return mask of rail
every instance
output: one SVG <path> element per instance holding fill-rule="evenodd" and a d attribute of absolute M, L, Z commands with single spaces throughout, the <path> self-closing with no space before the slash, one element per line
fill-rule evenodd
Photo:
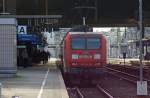
<path fill-rule="evenodd" d="M 75 88 L 80 98 L 84 98 L 84 97 L 79 88 L 77 87 Z"/>
<path fill-rule="evenodd" d="M 97 86 L 98 90 L 99 90 L 105 94 L 108 98 L 115 98 L 110 94 L 109 93 L 109 92 L 103 88 L 98 84 Z"/>

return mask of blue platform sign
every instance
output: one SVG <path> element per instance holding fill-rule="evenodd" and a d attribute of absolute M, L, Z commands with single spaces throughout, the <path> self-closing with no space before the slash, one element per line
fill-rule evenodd
<path fill-rule="evenodd" d="M 33 44 L 39 44 L 40 43 L 39 39 L 36 35 L 32 34 L 17 34 L 17 40 L 20 41 L 27 42 L 31 42 Z"/>

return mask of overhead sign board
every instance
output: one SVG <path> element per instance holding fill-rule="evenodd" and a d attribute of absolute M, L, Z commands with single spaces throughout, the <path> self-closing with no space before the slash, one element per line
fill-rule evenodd
<path fill-rule="evenodd" d="M 27 34 L 27 26 L 20 25 L 19 27 L 18 25 L 18 34 Z"/>

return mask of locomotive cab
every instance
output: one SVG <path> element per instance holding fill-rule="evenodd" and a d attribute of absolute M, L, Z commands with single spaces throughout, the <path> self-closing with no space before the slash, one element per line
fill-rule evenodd
<path fill-rule="evenodd" d="M 63 55 L 63 59 L 65 72 L 67 72 L 72 73 L 81 71 L 90 70 L 96 69 L 103 68 L 103 67 L 106 63 L 106 40 L 103 35 L 99 33 L 89 32 L 69 32 L 66 36 L 64 40 Z"/>

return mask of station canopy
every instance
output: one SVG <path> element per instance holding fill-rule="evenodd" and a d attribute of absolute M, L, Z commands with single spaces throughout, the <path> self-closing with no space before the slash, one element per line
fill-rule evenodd
<path fill-rule="evenodd" d="M 87 24 L 95 26 L 136 26 L 138 22 L 138 16 L 139 0 L 17 0 L 17 15 L 33 15 L 31 14 L 38 15 L 61 15 L 63 16 L 59 22 L 62 26 L 67 26 L 77 24 L 82 24 L 82 17 L 85 17 L 86 21 Z M 149 26 L 150 24 L 150 0 L 143 0 L 143 11 L 144 21 L 144 25 Z M 34 4 L 34 8 L 33 6 Z"/>

